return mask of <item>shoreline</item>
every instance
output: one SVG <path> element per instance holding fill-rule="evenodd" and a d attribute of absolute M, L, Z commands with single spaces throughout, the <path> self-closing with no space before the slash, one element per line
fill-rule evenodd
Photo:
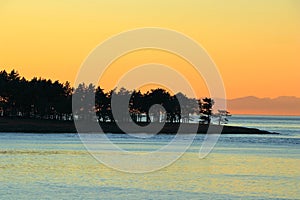
<path fill-rule="evenodd" d="M 0 118 L 0 134 L 5 132 L 6 133 L 43 133 L 47 134 L 54 133 L 77 133 L 75 126 L 73 121 L 60 121 L 56 120 L 34 119 L 26 119 L 14 117 L 15 118 Z M 200 124 L 184 123 L 180 124 L 178 123 L 166 123 L 158 134 L 177 134 L 179 126 L 183 127 L 182 134 L 194 133 L 196 129 L 198 134 L 206 134 L 209 126 L 204 124 Z M 223 127 L 222 134 L 278 134 L 280 133 L 271 132 L 254 128 L 241 127 L 237 126 L 228 126 L 210 125 L 210 130 L 215 131 L 221 130 L 219 129 Z M 100 123 L 102 131 L 98 132 L 101 133 L 123 134 L 125 133 L 114 123 L 106 122 L 108 123 Z M 96 122 L 86 122 L 76 122 L 79 124 L 83 124 L 87 127 L 94 127 L 100 125 Z M 79 132 L 93 133 L 93 129 L 87 129 Z M 129 132 L 136 133 L 140 133 L 139 129 L 135 130 L 133 129 Z M 137 123 L 141 126 L 147 125 L 147 123 L 143 122 L 141 123 Z M 122 122 L 122 125 L 126 126 L 127 123 Z M 159 126 L 160 124 L 156 124 Z"/>

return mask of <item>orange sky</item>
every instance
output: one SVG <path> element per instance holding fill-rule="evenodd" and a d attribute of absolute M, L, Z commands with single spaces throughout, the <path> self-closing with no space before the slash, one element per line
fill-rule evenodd
<path fill-rule="evenodd" d="M 4 69 L 8 70 L 17 69 L 19 73 L 27 78 L 38 76 L 64 81 L 69 80 L 73 84 L 81 64 L 90 52 L 100 43 L 109 37 L 123 31 L 143 27 L 160 27 L 176 30 L 194 39 L 205 48 L 217 65 L 223 78 L 228 99 L 233 98 L 252 95 L 260 97 L 299 96 L 300 75 L 300 1 L 294 0 L 255 0 L 251 1 L 243 0 L 237 1 L 213 0 L 209 1 L 193 0 L 188 1 L 180 0 L 156 0 L 150 1 L 128 0 L 89 0 L 85 1 L 73 0 L 57 1 L 19 0 L 11 1 L 5 0 L 0 2 L 0 70 Z M 168 64 L 188 76 L 191 82 L 198 84 L 199 91 L 204 96 L 207 92 L 206 87 L 201 78 L 192 74 L 191 67 L 180 58 L 168 53 L 156 51 L 141 51 L 126 55 L 113 63 L 110 69 L 112 74 L 117 78 L 130 67 L 149 62 L 154 62 Z M 109 90 L 113 85 L 115 79 L 111 76 L 103 78 L 102 86 Z M 179 86 L 177 90 L 185 90 Z"/>

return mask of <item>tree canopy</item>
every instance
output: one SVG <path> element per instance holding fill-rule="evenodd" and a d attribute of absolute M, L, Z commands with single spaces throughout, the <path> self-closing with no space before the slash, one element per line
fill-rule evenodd
<path fill-rule="evenodd" d="M 91 84 L 87 85 L 83 83 L 76 88 L 72 88 L 69 82 L 63 83 L 36 77 L 30 80 L 27 80 L 19 75 L 17 71 L 13 70 L 10 72 L 0 71 L 0 116 L 13 117 L 33 118 L 63 120 L 71 120 L 92 119 L 95 115 L 98 122 L 114 122 L 115 120 L 113 116 L 111 102 L 112 97 L 116 96 L 125 102 L 117 105 L 118 109 L 126 110 L 129 114 L 121 113 L 125 115 L 120 120 L 126 122 L 132 121 L 137 122 L 167 122 L 172 123 L 189 122 L 192 115 L 201 115 L 200 120 L 204 123 L 210 123 L 214 101 L 210 98 L 199 99 L 189 98 L 181 93 L 174 95 L 163 89 L 157 88 L 143 93 L 135 90 L 131 91 L 124 88 L 114 89 L 107 92 L 99 86 L 97 87 Z M 80 95 L 80 101 L 75 106 L 77 109 L 72 112 L 72 95 Z M 85 102 L 94 102 L 92 105 L 87 105 Z M 127 105 L 125 99 L 130 99 Z M 92 101 L 87 98 L 94 98 Z"/>

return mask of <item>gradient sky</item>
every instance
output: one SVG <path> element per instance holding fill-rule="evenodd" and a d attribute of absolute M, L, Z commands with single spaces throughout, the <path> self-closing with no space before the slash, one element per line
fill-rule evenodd
<path fill-rule="evenodd" d="M 300 82 L 300 1 L 294 0 L 244 0 L 220 1 L 212 0 L 208 1 L 194 0 L 154 0 L 150 1 L 130 0 L 88 0 L 84 1 L 74 0 L 57 1 L 19 0 L 1 0 L 0 5 L 0 70 L 4 69 L 8 70 L 17 69 L 21 75 L 29 79 L 35 76 L 74 82 L 81 64 L 90 52 L 100 43 L 111 36 L 127 30 L 143 27 L 160 27 L 176 30 L 194 39 L 205 48 L 217 65 L 223 78 L 228 98 L 233 98 L 252 95 L 260 97 L 295 96 L 300 96 L 299 88 Z M 192 74 L 186 63 L 173 55 L 168 55 L 163 52 L 146 52 L 136 52 L 119 59 L 113 65 L 111 74 L 118 74 L 125 65 L 132 66 L 154 61 L 171 65 L 185 73 Z M 109 89 L 113 86 L 114 78 L 104 78 L 103 88 Z M 199 77 L 199 91 L 206 95 L 205 85 Z M 193 75 L 187 75 L 191 80 L 198 81 Z"/>

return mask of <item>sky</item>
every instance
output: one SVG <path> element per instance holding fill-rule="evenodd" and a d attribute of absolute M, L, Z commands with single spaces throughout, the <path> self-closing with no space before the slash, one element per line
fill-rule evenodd
<path fill-rule="evenodd" d="M 268 97 L 273 98 L 280 96 L 299 96 L 300 75 L 300 1 L 294 0 L 212 0 L 208 1 L 194 0 L 154 0 L 150 1 L 130 0 L 88 0 L 84 1 L 74 0 L 46 0 L 42 1 L 34 0 L 0 0 L 0 70 L 8 70 L 16 69 L 25 78 L 41 77 L 74 83 L 78 72 L 82 63 L 93 49 L 102 42 L 114 35 L 127 30 L 146 27 L 160 27 L 174 30 L 184 34 L 196 41 L 206 50 L 218 68 L 223 80 L 228 99 L 246 96 Z M 199 75 L 195 74 L 190 64 L 180 57 L 166 52 L 154 50 L 141 50 L 124 55 L 111 64 L 106 75 L 101 78 L 100 84 L 105 89 L 112 89 L 120 77 L 133 67 L 150 62 L 162 63 L 173 67 L 189 79 L 197 89 L 197 95 L 206 96 L 208 91 L 205 83 Z M 178 91 L 186 90 L 178 85 Z"/>

